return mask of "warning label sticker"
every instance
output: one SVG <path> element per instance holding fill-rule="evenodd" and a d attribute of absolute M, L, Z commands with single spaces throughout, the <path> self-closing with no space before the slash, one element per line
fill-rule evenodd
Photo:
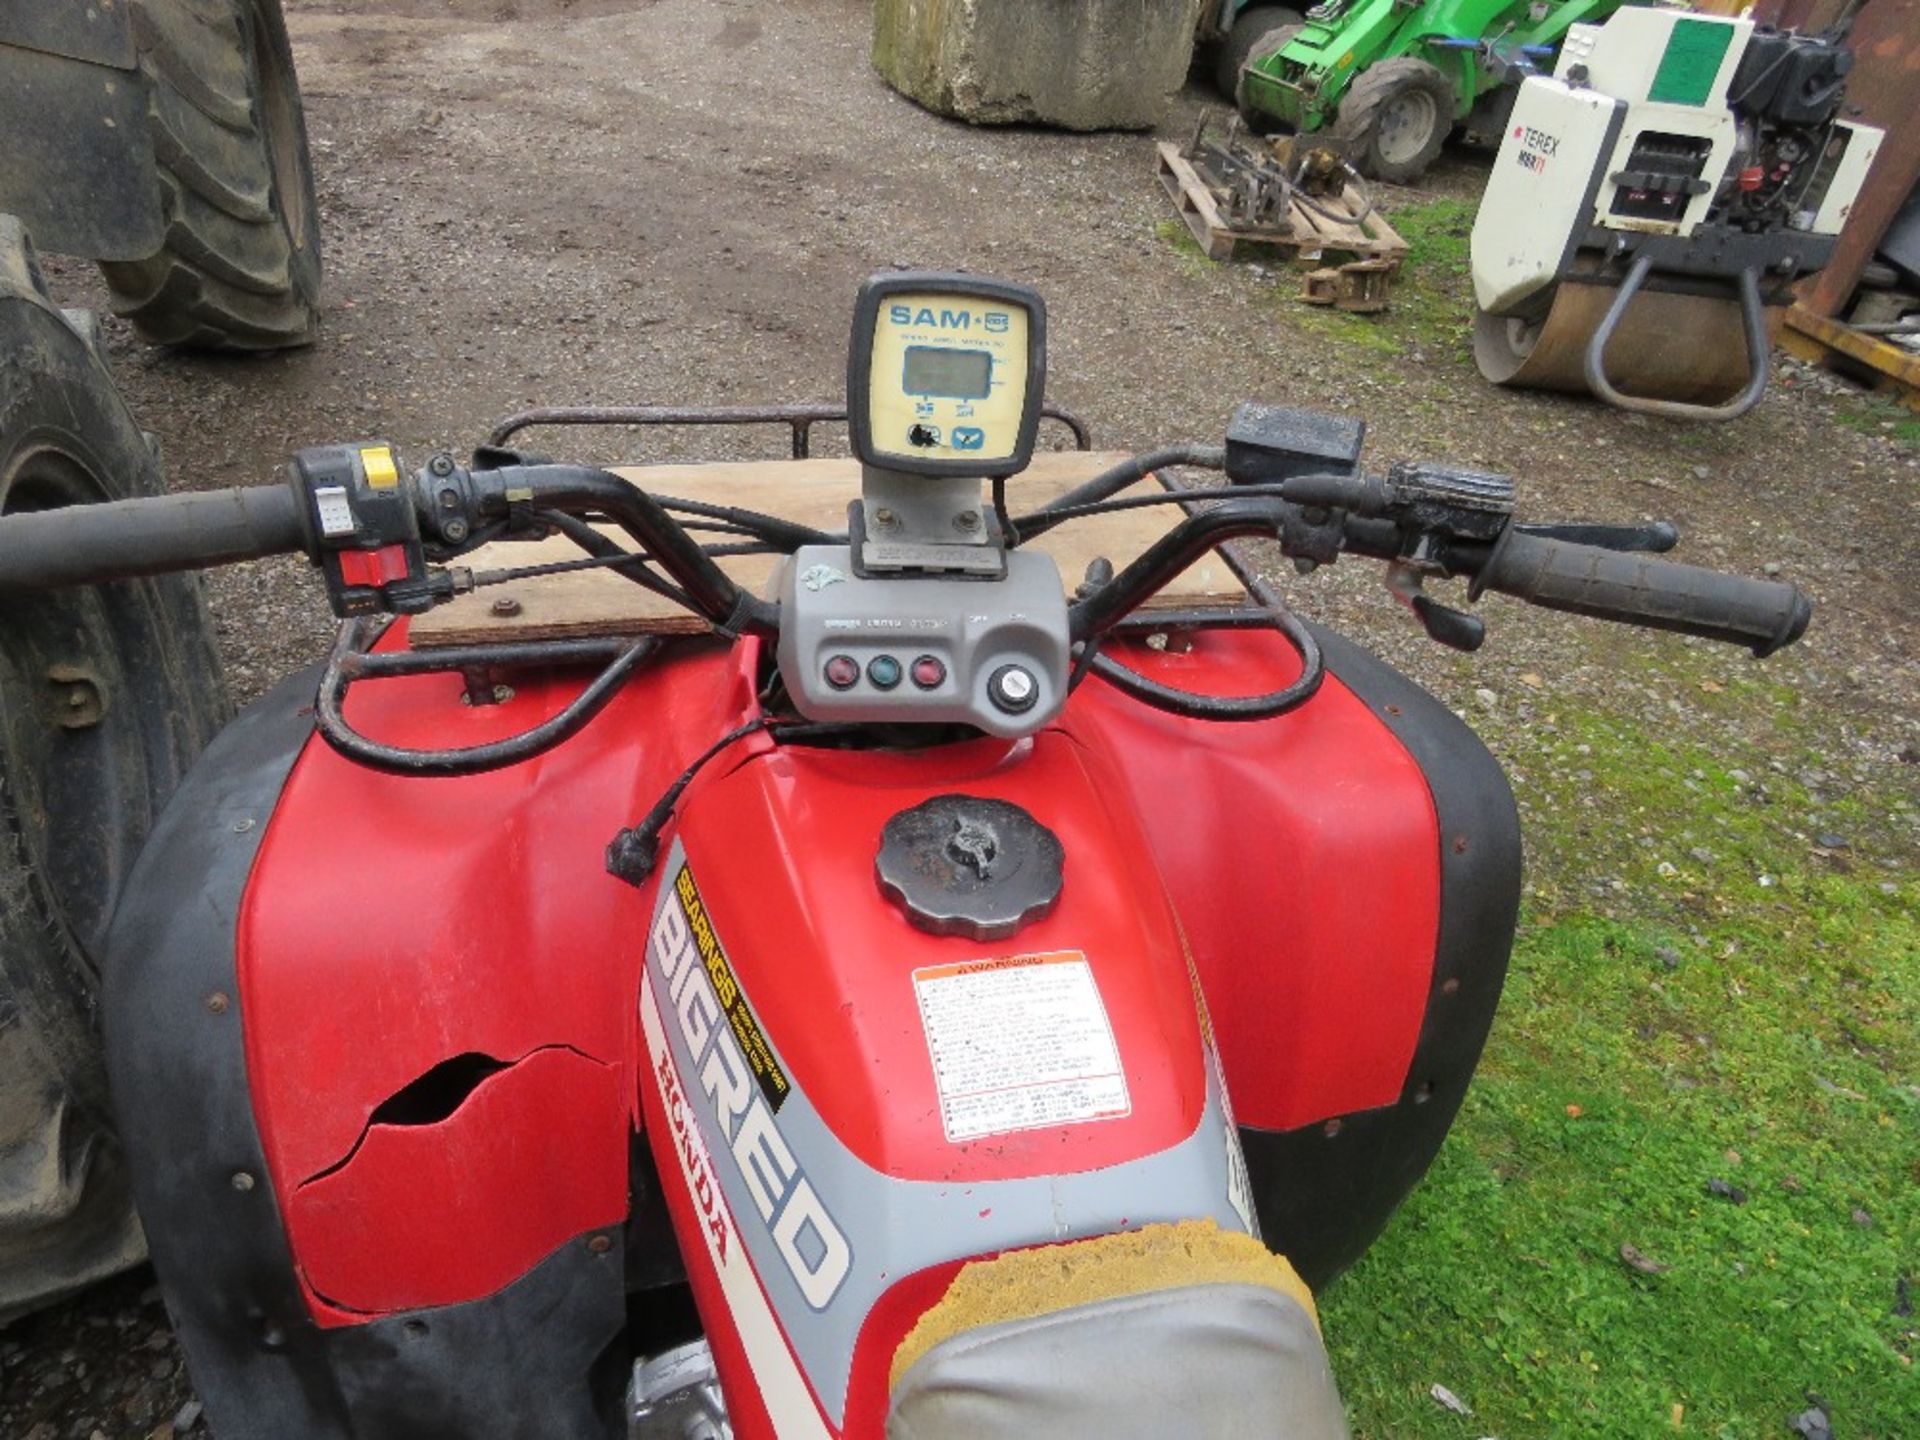
<path fill-rule="evenodd" d="M 946 1137 L 953 1142 L 1027 1129 L 1122 1117 L 1131 1109 L 1113 1031 L 1090 966 L 1082 952 L 1070 951 L 928 967 L 913 972 L 916 995 L 932 1059 Z"/>

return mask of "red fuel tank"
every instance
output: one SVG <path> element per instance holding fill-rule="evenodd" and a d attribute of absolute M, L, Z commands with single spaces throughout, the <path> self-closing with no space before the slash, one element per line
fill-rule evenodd
<path fill-rule="evenodd" d="M 661 869 L 640 1010 L 653 1072 L 645 1088 L 662 1170 L 680 1169 L 681 1233 L 702 1235 L 704 1252 L 686 1256 L 706 1313 L 731 1317 L 715 1347 L 731 1392 L 760 1395 L 767 1417 L 733 1416 L 743 1435 L 766 1423 L 838 1431 L 884 1397 L 854 1393 L 856 1352 L 891 1348 L 912 1316 L 886 1297 L 965 1258 L 1155 1221 L 1206 1217 L 1245 1230 L 1250 1214 L 1224 1103 L 1203 1037 L 1186 946 L 1126 789 L 1101 756 L 1055 733 L 1014 744 L 986 740 L 897 755 L 771 746 L 687 792 L 676 843 Z M 1057 907 L 1004 940 L 927 934 L 881 891 L 874 869 L 885 825 L 902 812 L 948 794 L 1016 806 L 1057 836 L 1066 859 Z"/>

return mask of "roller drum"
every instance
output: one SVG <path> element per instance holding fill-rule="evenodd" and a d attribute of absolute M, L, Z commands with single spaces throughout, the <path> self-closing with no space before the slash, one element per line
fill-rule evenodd
<path fill-rule="evenodd" d="M 1606 352 L 1606 372 L 1622 390 L 1634 396 L 1707 405 L 1723 405 L 1740 393 L 1750 379 L 1739 303 L 1736 298 L 1644 290 L 1632 300 Z M 1590 394 L 1585 374 L 1585 350 L 1616 296 L 1613 286 L 1564 281 L 1558 285 L 1544 319 L 1492 315 L 1476 306 L 1474 352 L 1481 374 L 1497 385 Z"/>

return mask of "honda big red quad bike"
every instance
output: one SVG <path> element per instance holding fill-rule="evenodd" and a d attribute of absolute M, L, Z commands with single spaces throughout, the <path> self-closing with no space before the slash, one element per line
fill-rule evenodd
<path fill-rule="evenodd" d="M 1775 651 L 1803 633 L 1810 607 L 1796 590 L 1663 562 L 1671 528 L 1520 525 L 1505 478 L 1426 464 L 1363 472 L 1359 424 L 1248 404 L 1225 439 L 1106 463 L 1032 451 L 1043 406 L 1044 307 L 1031 290 L 963 276 L 900 273 L 870 279 L 857 301 L 846 410 L 548 412 L 535 419 L 785 420 L 801 455 L 813 420 L 846 417 L 856 458 L 610 473 L 493 447 L 408 472 L 381 442 L 305 450 L 282 485 L 16 513 L 0 519 L 0 607 L 39 604 L 38 593 L 299 550 L 319 565 L 345 629 L 322 673 L 286 681 L 218 736 L 160 818 L 120 898 L 105 951 L 103 1011 L 114 1102 L 156 1268 L 216 1433 L 236 1437 L 1338 1436 L 1345 1430 L 1309 1293 L 1358 1256 L 1435 1155 L 1488 1033 L 1516 920 L 1520 853 L 1513 799 L 1494 760 L 1442 704 L 1347 642 L 1296 619 L 1228 541 L 1263 536 L 1302 566 L 1373 557 L 1436 640 L 1471 650 L 1481 623 L 1421 590 L 1442 576 L 1560 609 Z M 772 479 L 816 514 L 780 519 L 746 502 Z M 574 557 L 513 565 L 496 542 L 537 539 Z M 1223 469 L 1225 489 L 1181 489 L 1173 466 Z M 1008 479 L 1044 498 L 1015 515 Z"/>

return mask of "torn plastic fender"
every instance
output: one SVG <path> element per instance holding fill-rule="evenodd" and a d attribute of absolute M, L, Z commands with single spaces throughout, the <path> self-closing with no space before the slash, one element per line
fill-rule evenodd
<path fill-rule="evenodd" d="M 620 1222 L 628 1209 L 625 1164 L 595 1163 L 602 1137 L 626 1132 L 628 1103 L 620 1069 L 563 1045 L 549 1045 L 486 1072 L 448 1114 L 423 1124 L 376 1114 L 347 1157 L 298 1185 L 285 1203 L 288 1230 L 309 1288 L 339 1310 L 380 1313 L 459 1302 L 507 1285 L 527 1268 L 522 1257 L 544 1255 L 558 1237 Z M 379 1216 L 380 1246 L 356 1243 L 372 1216 Z"/>

